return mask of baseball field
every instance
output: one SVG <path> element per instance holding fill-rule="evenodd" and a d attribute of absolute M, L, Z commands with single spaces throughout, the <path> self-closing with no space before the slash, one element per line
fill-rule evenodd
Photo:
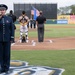
<path fill-rule="evenodd" d="M 20 36 L 20 29 L 19 31 L 20 25 L 16 25 L 17 28 L 15 32 L 15 42 L 16 40 L 15 44 L 12 44 L 11 49 L 12 49 L 11 52 L 11 60 L 20 60 L 29 62 L 30 65 L 45 66 L 47 66 L 57 68 L 61 68 L 65 69 L 65 70 L 62 75 L 75 75 L 75 66 L 74 68 L 75 62 L 75 25 L 69 25 L 71 24 L 67 25 L 67 24 L 62 25 L 64 24 L 58 25 L 54 24 L 50 25 L 52 24 L 49 24 L 45 25 L 45 31 L 44 38 L 44 42 L 40 43 L 38 42 L 37 29 L 33 29 L 29 28 L 28 37 L 29 35 L 29 42 L 27 43 L 21 43 L 19 42 Z"/>

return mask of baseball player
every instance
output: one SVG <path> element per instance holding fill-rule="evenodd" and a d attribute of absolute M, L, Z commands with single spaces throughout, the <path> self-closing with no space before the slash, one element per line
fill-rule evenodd
<path fill-rule="evenodd" d="M 19 22 L 21 26 L 20 27 L 20 42 L 22 42 L 22 36 L 25 35 L 26 41 L 28 44 L 28 27 L 27 27 L 29 20 L 30 19 L 26 16 L 25 11 L 22 11 L 22 14 L 19 18 Z"/>

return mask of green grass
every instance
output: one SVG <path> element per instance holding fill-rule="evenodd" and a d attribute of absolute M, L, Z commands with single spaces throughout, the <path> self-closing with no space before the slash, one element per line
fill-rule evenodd
<path fill-rule="evenodd" d="M 75 25 L 56 25 L 52 24 L 54 25 L 45 25 L 45 37 L 50 37 L 48 38 L 53 37 L 53 38 L 56 37 L 64 37 L 75 36 Z M 68 26 L 73 26 L 71 28 Z M 60 26 L 60 27 L 59 28 L 59 26 Z"/>
<path fill-rule="evenodd" d="M 71 36 L 75 36 L 75 28 L 60 28 L 54 29 L 56 28 L 52 28 L 47 31 L 45 31 L 45 37 L 66 37 Z"/>
<path fill-rule="evenodd" d="M 45 34 L 44 34 L 45 38 L 50 38 L 53 37 L 54 38 L 54 37 L 69 37 L 69 36 L 75 36 L 75 25 L 45 25 Z M 32 30 L 32 31 L 29 31 L 29 39 L 30 37 L 36 37 L 37 38 L 37 30 L 34 31 Z M 16 35 L 16 37 L 20 37 L 20 30 L 19 30 L 19 25 L 16 25 L 18 28 L 17 28 L 15 35 Z M 72 28 L 67 28 L 68 26 L 72 26 Z M 60 28 L 57 27 L 60 26 Z M 63 27 L 63 26 L 65 26 Z M 66 27 L 64 28 L 64 27 Z M 55 27 L 56 26 L 56 27 Z"/>
<path fill-rule="evenodd" d="M 11 54 L 11 59 L 14 60 L 20 60 L 29 62 L 30 65 L 35 65 L 48 66 L 57 68 L 61 68 L 65 69 L 65 73 L 64 71 L 63 75 L 75 75 L 75 50 L 60 50 L 62 51 L 58 50 L 49 50 L 51 51 L 48 50 L 44 51 L 46 50 L 42 51 L 43 50 L 28 51 L 27 50 L 23 51 L 21 50 L 19 51 L 15 50 L 17 51 L 12 51 Z M 49 38 L 54 37 L 52 38 L 58 37 L 56 38 L 61 37 L 66 37 L 75 36 L 75 25 L 54 25 L 56 24 L 53 25 L 49 24 L 51 25 L 47 24 L 49 25 L 45 25 L 45 38 Z M 29 38 L 34 37 L 32 38 L 36 37 L 37 39 L 37 31 L 35 30 L 36 31 L 31 30 L 33 31 L 29 31 Z M 15 36 L 19 38 L 20 36 L 19 29 L 19 25 L 15 25 L 17 26 L 16 34 L 15 32 L 16 35 Z M 69 26 L 73 26 L 70 28 L 66 28 Z"/>
<path fill-rule="evenodd" d="M 15 50 L 17 51 L 12 51 L 12 52 L 11 56 L 12 54 L 11 59 L 14 60 L 20 60 L 29 62 L 29 65 L 35 65 L 40 66 L 38 65 L 44 66 L 48 66 L 56 68 L 62 68 L 66 70 L 64 71 L 63 75 L 74 75 L 75 73 L 75 65 L 74 67 L 75 63 L 75 50 L 61 50 L 63 51 L 55 50 L 52 51 L 51 49 L 50 51 L 48 50 L 44 51 L 46 50 L 43 51 L 41 50 L 35 51 L 37 50 L 33 51 L 20 51 L 22 50 L 19 51 Z"/>
<path fill-rule="evenodd" d="M 37 31 L 33 31 L 29 32 L 29 37 L 33 37 L 37 38 Z"/>

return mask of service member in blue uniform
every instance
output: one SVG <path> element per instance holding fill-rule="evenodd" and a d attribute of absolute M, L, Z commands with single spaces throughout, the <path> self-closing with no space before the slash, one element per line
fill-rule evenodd
<path fill-rule="evenodd" d="M 6 11 L 8 8 L 5 4 L 0 4 L 0 64 L 1 70 L 0 68 L 0 73 L 6 72 L 6 74 L 9 70 L 10 64 L 10 53 L 11 41 L 12 41 L 14 37 L 13 38 L 14 34 L 14 27 L 13 23 L 12 18 L 9 17 L 5 15 Z"/>
<path fill-rule="evenodd" d="M 15 32 L 16 28 L 15 24 L 17 17 L 16 19 L 16 14 L 15 16 L 12 10 L 9 11 L 11 12 L 7 15 L 12 18 L 14 27 L 14 38 L 12 42 L 13 43 L 15 43 Z"/>
<path fill-rule="evenodd" d="M 40 15 L 36 18 L 36 21 L 38 33 L 38 42 L 43 42 L 44 40 L 44 23 L 46 22 L 46 18 L 43 16 L 43 12 L 41 11 L 40 11 Z"/>
<path fill-rule="evenodd" d="M 31 15 L 30 24 L 30 28 L 33 28 L 33 26 L 35 30 L 36 27 L 36 20 L 34 19 L 34 15 Z"/>

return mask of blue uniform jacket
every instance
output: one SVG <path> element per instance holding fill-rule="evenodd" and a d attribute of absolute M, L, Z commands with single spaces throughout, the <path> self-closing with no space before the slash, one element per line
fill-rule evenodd
<path fill-rule="evenodd" d="M 2 16 L 4 17 L 0 18 L 0 42 L 10 42 L 12 38 L 13 40 L 14 37 L 14 27 L 13 23 L 12 18 L 11 18 L 7 16 Z"/>

